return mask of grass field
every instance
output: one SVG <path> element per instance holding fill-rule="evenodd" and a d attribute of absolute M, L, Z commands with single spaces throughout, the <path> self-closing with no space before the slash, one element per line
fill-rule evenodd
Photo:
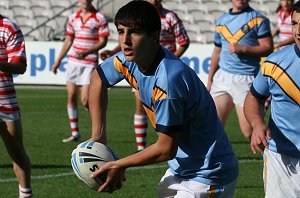
<path fill-rule="evenodd" d="M 123 198 L 149 198 L 156 197 L 156 186 L 167 167 L 165 163 L 142 167 L 128 169 L 126 174 L 127 179 L 122 189 L 111 194 L 105 193 L 100 194 L 90 189 L 81 182 L 73 173 L 70 163 L 70 156 L 72 151 L 78 143 L 71 143 L 65 144 L 60 141 L 70 133 L 66 109 L 67 98 L 65 88 L 56 88 L 52 89 L 44 88 L 37 88 L 17 87 L 17 94 L 21 109 L 24 132 L 24 140 L 27 151 L 31 159 L 32 167 L 32 185 L 35 198 L 69 198 L 83 197 L 88 198 L 92 197 Z M 131 93 L 129 88 L 114 88 L 109 91 L 109 104 L 107 117 L 108 143 L 110 147 L 112 147 L 119 156 L 123 157 L 136 151 L 135 138 L 133 130 L 134 97 Z M 240 133 L 235 114 L 236 113 L 232 113 L 226 128 L 228 134 L 239 160 L 240 174 L 235 197 L 240 198 L 259 198 L 264 196 L 263 192 L 262 169 L 263 164 L 260 155 L 254 156 L 250 150 L 249 144 Z M 11 161 L 5 150 L 4 144 L 0 140 L 0 197 L 11 198 L 16 198 L 18 195 L 18 184 L 13 173 Z M 89 115 L 87 111 L 80 107 L 79 127 L 81 131 L 83 141 L 89 138 L 91 129 L 90 124 Z M 148 145 L 156 141 L 156 135 L 151 126 L 148 133 Z"/>

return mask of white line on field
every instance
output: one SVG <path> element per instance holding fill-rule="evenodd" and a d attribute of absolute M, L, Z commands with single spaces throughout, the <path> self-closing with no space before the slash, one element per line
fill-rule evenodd
<path fill-rule="evenodd" d="M 51 178 L 64 177 L 72 175 L 76 175 L 75 174 L 74 172 L 68 172 L 68 173 L 50 174 L 50 175 L 32 176 L 31 179 L 34 180 L 40 180 L 47 179 Z M 156 169 L 165 168 L 167 167 L 166 163 L 165 165 L 152 165 L 137 167 L 133 167 L 128 169 L 128 171 L 135 170 Z M 7 179 L 0 179 L 0 183 L 4 183 L 15 182 L 18 180 L 15 178 L 9 178 Z M 249 159 L 247 160 L 239 160 L 239 163 L 248 163 L 260 161 L 261 160 L 253 159 Z"/>

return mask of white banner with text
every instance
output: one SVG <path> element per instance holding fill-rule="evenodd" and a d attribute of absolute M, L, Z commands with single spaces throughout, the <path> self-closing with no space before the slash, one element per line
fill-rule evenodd
<path fill-rule="evenodd" d="M 26 43 L 27 65 L 27 71 L 22 75 L 14 75 L 14 80 L 15 84 L 34 85 L 65 85 L 65 70 L 67 65 L 67 61 L 68 55 L 64 58 L 56 75 L 53 74 L 52 70 L 52 66 L 60 52 L 63 42 L 38 42 L 28 41 Z M 206 84 L 213 49 L 213 45 L 194 44 L 192 43 L 184 54 L 181 59 L 195 71 L 204 84 Z M 118 44 L 115 42 L 109 42 L 105 49 L 110 49 L 114 48 Z M 127 82 L 124 80 L 117 84 L 117 86 L 129 86 Z"/>

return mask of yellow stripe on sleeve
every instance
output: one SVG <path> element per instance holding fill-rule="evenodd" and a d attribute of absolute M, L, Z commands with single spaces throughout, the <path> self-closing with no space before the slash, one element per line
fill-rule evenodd
<path fill-rule="evenodd" d="M 265 75 L 271 77 L 283 90 L 287 95 L 300 105 L 300 90 L 299 88 L 283 69 L 273 63 L 269 62 L 265 62 L 262 66 L 262 71 L 263 75 Z"/>

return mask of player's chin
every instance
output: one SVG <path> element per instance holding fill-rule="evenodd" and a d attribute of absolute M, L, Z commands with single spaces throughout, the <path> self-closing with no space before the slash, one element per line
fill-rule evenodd
<path fill-rule="evenodd" d="M 126 61 L 133 62 L 135 61 L 135 57 L 131 55 L 125 55 L 125 57 Z"/>

